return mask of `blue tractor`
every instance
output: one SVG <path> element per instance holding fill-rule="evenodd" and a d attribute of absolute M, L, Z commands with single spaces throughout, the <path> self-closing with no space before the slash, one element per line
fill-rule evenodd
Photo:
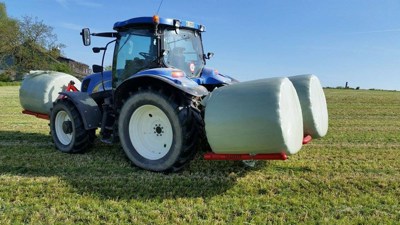
<path fill-rule="evenodd" d="M 100 128 L 101 139 L 106 142 L 115 142 L 119 140 L 127 156 L 136 166 L 153 171 L 176 171 L 180 169 L 192 159 L 204 136 L 204 124 L 201 113 L 200 100 L 215 88 L 236 82 L 233 78 L 223 75 L 212 69 L 206 68 L 206 60 L 211 57 L 212 53 L 205 54 L 203 50 L 202 37 L 205 27 L 196 23 L 174 19 L 166 19 L 155 17 L 141 17 L 115 23 L 114 28 L 116 32 L 98 33 L 91 33 L 88 28 L 83 29 L 81 33 L 85 47 L 91 44 L 91 36 L 107 37 L 114 39 L 102 48 L 93 48 L 94 52 L 106 51 L 108 44 L 115 42 L 114 56 L 111 71 L 103 71 L 103 66 L 93 65 L 94 74 L 88 76 L 83 79 L 80 92 L 67 92 L 61 93 L 66 97 L 56 102 L 51 112 L 50 119 L 51 133 L 57 148 L 63 152 L 71 153 L 83 151 L 92 145 L 95 135 L 96 128 Z"/>
<path fill-rule="evenodd" d="M 324 93 L 317 77 L 313 75 L 303 75 L 286 78 L 279 77 L 239 83 L 237 80 L 206 67 L 206 60 L 212 57 L 212 53 L 204 53 L 202 43 L 202 34 L 205 30 L 204 26 L 188 21 L 173 19 L 165 19 L 155 16 L 135 18 L 115 23 L 114 28 L 116 32 L 92 33 L 85 27 L 81 33 L 84 45 L 88 47 L 91 43 L 91 36 L 105 37 L 113 39 L 104 47 L 94 47 L 93 52 L 98 53 L 103 51 L 102 65 L 93 65 L 94 74 L 85 77 L 82 81 L 80 91 L 75 88 L 72 81 L 56 100 L 48 100 L 49 93 L 56 90 L 52 80 L 58 79 L 48 74 L 39 76 L 33 75 L 22 84 L 20 92 L 21 103 L 25 109 L 24 113 L 50 119 L 50 131 L 56 147 L 60 152 L 71 153 L 82 152 L 92 145 L 96 137 L 96 130 L 100 128 L 101 141 L 108 143 L 119 142 L 130 161 L 135 165 L 146 170 L 161 172 L 172 172 L 180 170 L 191 160 L 200 149 L 213 152 L 204 154 L 205 159 L 221 160 L 286 159 L 286 154 L 293 154 L 300 150 L 301 146 L 314 138 L 324 137 L 328 128 L 328 116 Z M 103 71 L 104 58 L 108 45 L 115 42 L 115 48 L 111 71 Z M 44 105 L 51 104 L 48 110 L 41 110 L 36 103 L 39 98 Z M 30 87 L 35 87 L 34 82 L 46 87 L 44 92 L 40 89 L 29 92 Z M 31 97 L 41 93 L 41 97 Z"/>

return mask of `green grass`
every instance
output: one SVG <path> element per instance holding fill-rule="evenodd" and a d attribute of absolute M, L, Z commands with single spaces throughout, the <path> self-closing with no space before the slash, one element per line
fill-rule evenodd
<path fill-rule="evenodd" d="M 286 161 L 258 162 L 255 168 L 244 167 L 240 162 L 203 161 L 199 156 L 181 173 L 166 175 L 144 171 L 131 166 L 119 146 L 110 146 L 97 142 L 95 148 L 84 154 L 67 155 L 55 150 L 49 135 L 48 121 L 21 114 L 18 96 L 18 87 L 0 87 L 0 224 L 129 224 L 282 224 L 312 223 L 333 224 L 399 224 L 400 217 L 400 92 L 352 90 L 326 90 L 330 119 L 330 130 L 326 137 L 312 142 Z"/>
<path fill-rule="evenodd" d="M 21 82 L 6 82 L 0 81 L 0 87 L 5 86 L 20 86 L 21 84 Z"/>

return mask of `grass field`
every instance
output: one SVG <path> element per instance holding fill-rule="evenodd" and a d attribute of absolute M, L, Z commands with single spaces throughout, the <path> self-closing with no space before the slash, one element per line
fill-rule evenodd
<path fill-rule="evenodd" d="M 84 154 L 69 155 L 60 153 L 54 149 L 49 133 L 48 121 L 21 114 L 18 96 L 18 87 L 0 87 L 0 224 L 140 224 L 287 224 L 307 223 L 336 224 L 399 224 L 400 217 L 400 92 L 328 89 L 326 93 L 330 117 L 330 130 L 326 137 L 312 142 L 286 161 L 258 162 L 255 168 L 248 168 L 237 162 L 216 162 L 204 161 L 199 155 L 183 172 L 167 175 L 143 171 L 131 166 L 119 146 L 110 146 L 97 142 L 95 148 Z"/>

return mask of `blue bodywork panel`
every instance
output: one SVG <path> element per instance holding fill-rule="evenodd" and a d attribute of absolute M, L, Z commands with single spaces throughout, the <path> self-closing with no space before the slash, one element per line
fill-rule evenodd
<path fill-rule="evenodd" d="M 238 82 L 238 81 L 228 76 L 220 74 L 216 70 L 208 68 L 204 68 L 202 72 L 200 77 L 193 78 L 191 79 L 185 76 L 183 77 L 173 77 L 172 73 L 175 71 L 181 71 L 176 69 L 168 68 L 155 68 L 141 71 L 131 76 L 131 77 L 142 76 L 160 76 L 184 88 L 195 88 L 199 85 L 217 85 L 230 84 Z M 83 79 L 81 89 L 84 92 L 91 94 L 104 91 L 102 82 L 102 78 L 101 73 L 96 73 L 88 76 Z M 112 71 L 104 71 L 103 74 L 104 84 L 105 91 L 112 90 Z"/>
<path fill-rule="evenodd" d="M 230 78 L 216 74 L 212 74 L 216 71 L 209 69 L 204 69 L 202 75 L 203 77 L 191 79 L 186 76 L 180 77 L 173 77 L 173 72 L 183 72 L 179 70 L 171 68 L 155 68 L 141 71 L 131 76 L 131 78 L 135 77 L 148 76 L 160 77 L 178 87 L 182 87 L 182 89 L 197 89 L 199 85 L 206 84 L 213 84 L 232 83 L 232 80 Z M 95 73 L 84 78 L 82 82 L 81 90 L 89 94 L 93 94 L 104 91 L 102 82 L 102 78 L 101 73 Z M 104 86 L 106 91 L 112 90 L 112 72 L 110 71 L 103 72 Z"/>
<path fill-rule="evenodd" d="M 133 18 L 125 21 L 117 22 L 115 23 L 113 28 L 114 30 L 118 30 L 122 28 L 136 25 L 145 24 L 154 24 L 153 19 L 153 17 L 136 17 L 138 18 Z M 205 27 L 199 24 L 189 21 L 183 21 L 174 19 L 164 18 L 159 18 L 159 24 L 162 25 L 171 26 L 175 26 L 175 21 L 179 21 L 180 23 L 180 27 L 181 27 L 200 30 L 202 27 L 204 32 L 205 31 Z"/>
<path fill-rule="evenodd" d="M 203 70 L 200 76 L 201 77 L 193 78 L 194 81 L 200 85 L 215 85 L 226 84 L 230 84 L 238 82 L 238 81 L 228 76 L 220 74 L 216 70 L 208 68 L 203 68 Z"/>
<path fill-rule="evenodd" d="M 190 95 L 199 97 L 204 96 L 210 94 L 205 87 L 197 84 L 196 82 L 189 78 L 184 75 L 183 71 L 171 68 L 157 68 L 153 69 L 144 70 L 136 74 L 131 76 L 122 82 L 116 89 L 115 95 L 121 93 L 127 90 L 127 88 L 137 85 L 146 80 L 152 82 L 160 84 L 160 80 L 164 84 L 173 87 L 182 91 Z"/>
<path fill-rule="evenodd" d="M 87 76 L 82 80 L 81 89 L 84 92 L 88 92 L 86 93 L 91 94 L 104 91 L 102 82 L 102 78 L 101 73 L 96 73 Z M 104 86 L 105 90 L 112 90 L 112 72 L 110 71 L 105 71 L 103 72 Z"/>
<path fill-rule="evenodd" d="M 189 78 L 185 76 L 181 77 L 173 77 L 172 73 L 175 72 L 180 72 L 184 73 L 180 70 L 178 70 L 170 68 L 156 68 L 154 69 L 150 69 L 141 71 L 134 75 L 134 76 L 147 75 L 161 76 L 173 82 L 178 85 L 182 85 L 184 87 L 194 87 L 198 86 L 198 84 Z"/>

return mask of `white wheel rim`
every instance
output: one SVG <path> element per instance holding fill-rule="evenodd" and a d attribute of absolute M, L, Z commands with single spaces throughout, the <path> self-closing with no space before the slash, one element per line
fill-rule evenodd
<path fill-rule="evenodd" d="M 71 120 L 68 114 L 64 111 L 59 111 L 56 116 L 55 121 L 55 129 L 58 140 L 64 145 L 68 145 L 70 144 L 72 140 L 72 136 L 73 132 L 68 134 L 64 132 L 63 127 L 63 123 L 66 121 L 71 121 Z"/>
<path fill-rule="evenodd" d="M 169 151 L 172 145 L 173 139 L 173 132 L 171 123 L 166 114 L 162 110 L 157 107 L 153 105 L 144 105 L 135 110 L 135 111 L 132 115 L 129 122 L 129 135 L 131 142 L 138 153 L 143 157 L 150 160 L 157 160 L 165 156 Z"/>

